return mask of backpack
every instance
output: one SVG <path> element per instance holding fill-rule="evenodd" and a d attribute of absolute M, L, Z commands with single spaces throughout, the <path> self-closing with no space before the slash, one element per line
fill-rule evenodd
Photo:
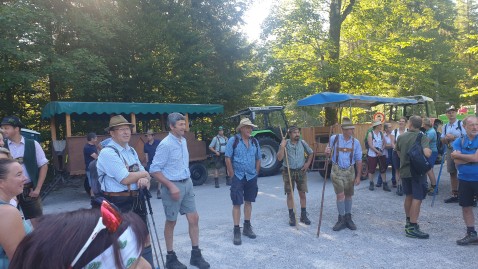
<path fill-rule="evenodd" d="M 408 150 L 407 154 L 410 159 L 410 169 L 412 176 L 422 176 L 426 174 L 431 168 L 431 166 L 426 157 L 423 153 L 423 149 L 421 145 L 421 140 L 424 134 L 420 132 L 417 136 L 416 140 L 412 147 Z"/>
<path fill-rule="evenodd" d="M 442 142 L 440 138 L 441 136 L 441 132 L 439 132 L 434 126 L 433 128 L 435 129 L 437 138 L 437 144 L 438 154 L 443 155 L 445 152 L 445 146 Z"/>
<path fill-rule="evenodd" d="M 368 144 L 368 134 L 371 133 L 372 135 L 372 142 L 375 139 L 374 136 L 373 128 L 369 128 L 366 133 L 364 140 L 364 144 L 367 151 L 370 148 Z M 380 134 L 382 138 L 382 141 L 384 141 L 384 137 L 383 132 L 380 131 Z"/>
<path fill-rule="evenodd" d="M 90 173 L 91 189 L 95 196 L 101 196 L 103 192 L 102 193 L 101 186 L 101 182 L 106 175 L 106 174 L 99 176 L 97 168 L 97 159 L 96 159 L 92 161 L 91 161 L 88 167 L 88 169 Z M 103 148 L 110 148 L 114 150 L 118 156 L 119 156 L 121 160 L 122 158 L 119 152 L 115 147 L 107 145 Z M 136 153 L 133 148 L 130 149 L 133 149 L 133 153 L 136 154 Z"/>

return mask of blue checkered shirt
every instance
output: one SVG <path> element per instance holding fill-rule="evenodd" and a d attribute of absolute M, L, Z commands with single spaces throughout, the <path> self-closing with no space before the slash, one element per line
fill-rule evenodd
<path fill-rule="evenodd" d="M 261 159 L 261 155 L 260 146 L 258 142 L 256 147 L 250 138 L 249 141 L 249 148 L 247 148 L 241 136 L 237 135 L 230 138 L 226 146 L 225 156 L 229 158 L 233 157 L 232 160 L 232 164 L 234 171 L 234 175 L 239 179 L 243 179 L 245 176 L 248 181 L 258 176 L 256 169 L 256 161 Z M 239 139 L 239 143 L 238 141 L 237 146 L 233 151 L 233 146 L 235 139 Z"/>

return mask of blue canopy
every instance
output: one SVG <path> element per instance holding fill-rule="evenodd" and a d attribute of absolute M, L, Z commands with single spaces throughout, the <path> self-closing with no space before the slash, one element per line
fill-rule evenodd
<path fill-rule="evenodd" d="M 298 101 L 298 106 L 310 106 L 335 107 L 344 107 L 344 106 L 369 108 L 380 104 L 393 104 L 397 105 L 410 104 L 418 104 L 417 100 L 412 99 L 408 98 L 396 98 L 375 96 L 357 95 L 339 93 L 327 92 L 324 92 L 312 95 Z"/>

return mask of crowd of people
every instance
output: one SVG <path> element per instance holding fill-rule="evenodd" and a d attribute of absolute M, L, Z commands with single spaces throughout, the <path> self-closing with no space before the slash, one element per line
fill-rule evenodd
<path fill-rule="evenodd" d="M 174 250 L 174 230 L 179 215 L 185 215 L 188 223 L 191 246 L 190 264 L 202 269 L 211 268 L 199 249 L 199 215 L 196 209 L 195 197 L 189 169 L 189 154 L 185 137 L 186 119 L 181 113 L 170 113 L 168 119 L 169 134 L 162 140 L 155 139 L 152 131 L 147 131 L 144 149 L 147 158 L 142 162 L 134 148 L 129 145 L 134 125 L 120 115 L 113 116 L 105 130 L 112 137 L 98 149 L 96 133 L 89 133 L 84 147 L 85 165 L 88 185 L 93 186 L 98 179 L 102 195 L 90 192 L 93 208 L 44 216 L 39 195 L 46 176 L 48 160 L 38 142 L 21 136 L 22 121 L 17 117 L 11 116 L 2 119 L 0 137 L 0 224 L 0 268 L 150 268 L 154 265 L 146 200 L 142 191 L 150 188 L 152 179 L 159 183 L 157 197 L 161 198 L 165 215 L 164 236 L 167 250 L 165 267 L 169 269 L 186 269 Z M 446 199 L 445 203 L 460 202 L 467 231 L 465 237 L 456 241 L 458 245 L 478 244 L 478 237 L 475 230 L 473 209 L 478 193 L 477 165 L 478 161 L 478 118 L 470 115 L 462 121 L 456 120 L 456 108 L 450 107 L 446 112 L 449 122 L 443 126 L 440 141 L 430 119 L 414 116 L 398 120 L 398 128 L 393 129 L 390 123 L 374 122 L 366 138 L 366 156 L 370 191 L 380 187 L 387 192 L 396 187 L 398 196 L 404 195 L 405 235 L 414 238 L 427 239 L 429 235 L 421 230 L 418 224 L 421 204 L 427 195 L 436 194 L 437 180 L 432 169 L 438 155 L 438 141 L 447 148 L 444 154 L 452 183 L 451 197 Z M 261 165 L 260 143 L 250 134 L 256 126 L 247 117 L 238 124 L 235 136 L 226 139 L 222 126 L 208 147 L 215 156 L 214 186 L 219 189 L 219 169 L 226 167 L 226 184 L 230 186 L 230 196 L 232 207 L 233 245 L 242 245 L 242 235 L 251 239 L 257 238 L 252 226 L 252 206 L 258 195 L 258 177 Z M 361 183 L 362 165 L 362 149 L 360 141 L 354 136 L 355 126 L 349 118 L 343 118 L 341 125 L 342 132 L 331 136 L 324 152 L 332 164 L 330 173 L 336 197 L 338 219 L 332 230 L 339 231 L 346 228 L 356 230 L 357 226 L 352 219 L 352 199 L 355 187 Z M 299 221 L 307 226 L 311 224 L 307 211 L 307 171 L 313 160 L 313 150 L 301 137 L 300 128 L 291 125 L 279 146 L 277 157 L 283 164 L 282 173 L 290 226 L 296 226 L 297 222 L 293 194 L 297 187 L 301 209 Z M 416 142 L 421 146 L 423 154 L 431 165 L 426 173 L 416 174 L 408 153 Z M 391 186 L 387 182 L 386 169 L 392 165 Z M 379 175 L 375 184 L 375 172 L 378 165 Z M 242 232 L 240 227 L 242 209 L 243 213 Z"/>

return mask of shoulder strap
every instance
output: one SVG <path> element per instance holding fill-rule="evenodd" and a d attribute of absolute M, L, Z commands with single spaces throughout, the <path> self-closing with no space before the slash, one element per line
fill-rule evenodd
<path fill-rule="evenodd" d="M 334 139 L 334 141 L 332 147 L 333 148 L 335 147 L 336 160 L 336 164 L 338 164 L 338 157 L 339 153 L 338 148 L 339 144 L 338 146 L 338 139 L 340 134 L 337 134 Z"/>
<path fill-rule="evenodd" d="M 398 129 L 398 128 L 394 130 L 394 134 L 395 138 L 395 140 L 397 135 Z"/>
<path fill-rule="evenodd" d="M 444 126 L 444 135 L 446 135 L 448 123 L 447 122 Z"/>
<path fill-rule="evenodd" d="M 115 147 L 108 145 L 106 146 L 105 147 L 105 148 L 109 148 L 113 149 L 120 158 L 120 160 L 121 158 L 126 166 L 127 164 L 127 163 L 125 159 L 121 156 L 119 152 Z M 134 150 L 133 148 L 133 152 L 135 152 Z"/>
<path fill-rule="evenodd" d="M 459 120 L 458 121 L 458 129 L 460 132 L 461 134 L 462 129 L 461 124 L 462 126 L 461 122 L 463 121 Z"/>

